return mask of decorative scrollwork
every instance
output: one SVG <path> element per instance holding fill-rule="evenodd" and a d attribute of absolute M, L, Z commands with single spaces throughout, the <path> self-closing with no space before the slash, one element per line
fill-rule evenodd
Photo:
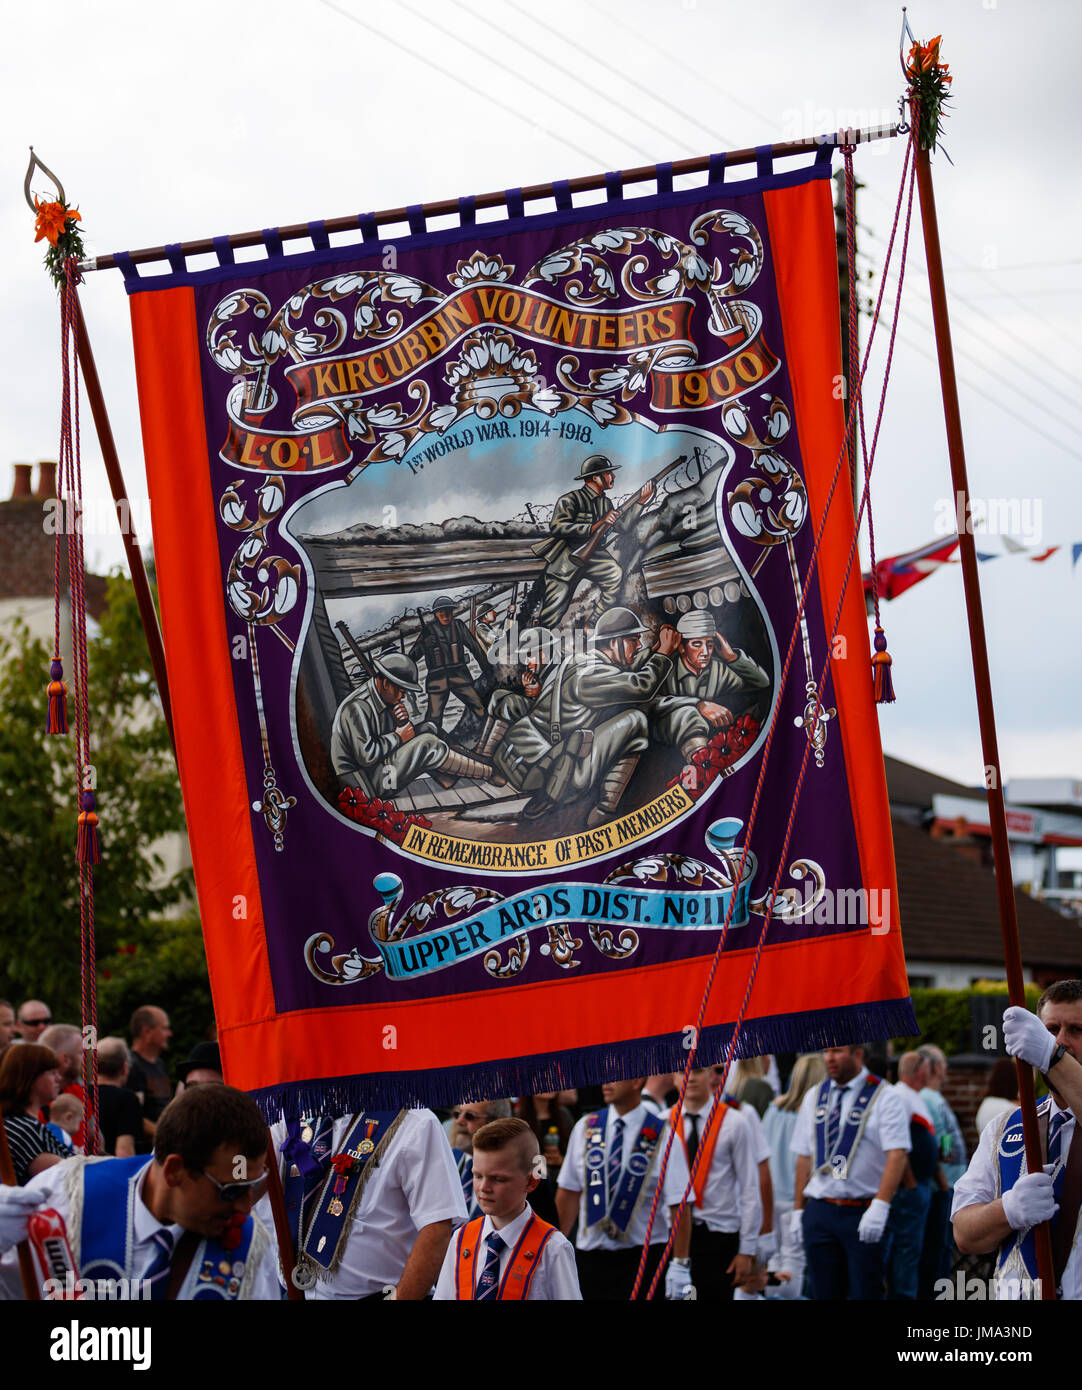
<path fill-rule="evenodd" d="M 826 883 L 824 870 L 817 862 L 806 859 L 798 859 L 789 866 L 789 876 L 799 882 L 809 875 L 811 893 L 803 893 L 797 888 L 789 887 L 779 890 L 774 899 L 771 916 L 787 923 L 810 919 L 816 908 L 826 895 Z M 766 916 L 770 895 L 769 891 L 759 898 L 749 901 L 749 910 L 759 916 Z"/>
<path fill-rule="evenodd" d="M 547 927 L 548 940 L 538 948 L 543 956 L 549 956 L 560 967 L 566 969 L 578 968 L 581 962 L 574 959 L 574 955 L 583 945 L 582 939 L 571 935 L 570 926 L 566 921 L 559 923 L 549 923 Z"/>
<path fill-rule="evenodd" d="M 625 959 L 637 950 L 639 943 L 639 934 L 629 927 L 621 929 L 617 937 L 612 928 L 589 922 L 587 929 L 591 940 L 597 950 L 609 959 L 618 960 Z"/>
<path fill-rule="evenodd" d="M 510 979 L 520 974 L 528 961 L 530 950 L 528 935 L 524 933 L 511 939 L 507 944 L 507 961 L 503 961 L 498 949 L 491 950 L 483 955 L 483 965 L 486 972 L 495 979 Z"/>
<path fill-rule="evenodd" d="M 303 954 L 307 967 L 312 974 L 323 983 L 338 986 L 355 984 L 383 970 L 382 959 L 368 959 L 360 955 L 356 947 L 347 952 L 331 955 L 335 941 L 328 933 L 320 932 L 312 935 L 306 941 Z"/>

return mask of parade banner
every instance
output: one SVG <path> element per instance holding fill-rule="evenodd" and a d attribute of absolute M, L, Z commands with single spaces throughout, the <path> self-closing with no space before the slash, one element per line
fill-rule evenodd
<path fill-rule="evenodd" d="M 383 239 L 363 216 L 357 244 L 338 248 L 312 223 L 312 249 L 288 256 L 271 230 L 263 259 L 238 264 L 221 238 L 217 266 L 190 267 L 174 252 L 170 275 L 142 277 L 126 258 L 164 635 L 185 803 L 225 1073 L 272 1113 L 449 1103 L 468 1096 L 521 1094 L 681 1067 L 694 1040 L 704 1063 L 720 1059 L 740 1011 L 761 933 L 767 931 L 738 1046 L 745 1054 L 916 1032 L 901 945 L 887 802 L 846 464 L 834 487 L 845 430 L 829 148 L 804 167 L 775 172 L 765 151 L 752 178 L 738 180 L 718 156 L 705 183 L 677 191 L 664 167 L 644 197 L 609 175 L 606 200 L 578 207 L 558 184 L 554 208 L 527 216 L 514 190 L 500 220 L 480 221 L 466 198 L 455 226 L 427 227 L 422 208 L 410 209 L 410 235 Z M 693 1028 L 722 930 L 725 944 L 701 1034 Z M 772 720 L 776 724 L 759 800 L 752 806 Z"/>

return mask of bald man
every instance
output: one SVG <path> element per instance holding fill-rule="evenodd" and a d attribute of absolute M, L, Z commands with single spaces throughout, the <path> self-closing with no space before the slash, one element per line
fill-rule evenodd
<path fill-rule="evenodd" d="M 85 1111 L 86 1099 L 83 1083 L 83 1055 L 82 1032 L 77 1026 L 69 1024 L 53 1024 L 42 1032 L 38 1043 L 51 1049 L 58 1056 L 62 1093 L 73 1096 L 83 1104 Z M 86 1143 L 85 1121 L 81 1123 L 72 1138 L 77 1152 L 85 1151 Z"/>
<path fill-rule="evenodd" d="M 17 1015 L 16 1029 L 21 1041 L 35 1043 L 40 1041 L 41 1034 L 52 1022 L 51 1011 L 48 1005 L 39 1000 L 25 1000 L 20 1006 Z"/>

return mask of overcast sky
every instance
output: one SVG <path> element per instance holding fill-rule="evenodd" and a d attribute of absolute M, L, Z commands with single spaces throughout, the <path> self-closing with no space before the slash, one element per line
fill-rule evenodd
<path fill-rule="evenodd" d="M 5 45 L 0 60 L 0 215 L 3 239 L 3 440 L 0 495 L 10 494 L 13 462 L 55 457 L 58 426 L 58 314 L 21 192 L 31 142 L 82 211 L 90 251 L 100 253 L 521 185 L 891 120 L 900 93 L 898 4 L 761 0 L 755 7 L 715 0 L 555 0 L 536 10 L 516 0 L 188 0 L 184 7 L 56 0 L 49 7 L 5 6 Z M 1082 292 L 1077 94 L 1080 9 L 1064 0 L 952 0 L 910 7 L 910 20 L 921 39 L 942 31 L 957 102 L 943 138 L 953 162 L 934 160 L 972 492 L 976 498 L 1015 500 L 1030 544 L 1068 547 L 1042 565 L 1011 557 L 980 566 L 1005 775 L 1082 775 L 1082 564 L 1071 574 L 1069 544 L 1082 540 L 1081 438 Z M 880 719 L 886 751 L 973 784 L 983 776 L 959 569 L 943 570 L 884 609 L 899 698 Z M 875 477 L 875 527 L 881 557 L 929 542 L 951 490 L 918 221 Z M 145 494 L 127 305 L 118 272 L 90 275 L 82 298 L 131 495 Z M 880 268 L 903 155 L 900 140 L 858 150 L 861 265 Z M 89 497 L 106 491 L 96 444 L 84 430 Z M 123 563 L 119 538 L 89 539 L 96 566 Z"/>

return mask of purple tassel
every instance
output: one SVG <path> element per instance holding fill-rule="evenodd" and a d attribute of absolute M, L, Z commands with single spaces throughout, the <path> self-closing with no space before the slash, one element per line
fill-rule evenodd
<path fill-rule="evenodd" d="M 892 659 L 887 649 L 887 642 L 882 628 L 877 624 L 875 631 L 874 643 L 875 651 L 872 658 L 873 670 L 873 685 L 875 703 L 895 703 L 895 695 L 891 673 Z"/>
<path fill-rule="evenodd" d="M 100 862 L 100 845 L 98 831 L 98 817 L 95 810 L 96 802 L 93 792 L 87 791 L 82 794 L 81 803 L 82 809 L 78 818 L 77 847 L 76 859 L 80 863 L 95 864 Z"/>
<path fill-rule="evenodd" d="M 48 686 L 48 706 L 46 730 L 47 734 L 67 734 L 66 699 L 66 687 L 63 681 L 63 669 L 61 661 L 54 657 L 50 667 L 50 682 Z"/>

